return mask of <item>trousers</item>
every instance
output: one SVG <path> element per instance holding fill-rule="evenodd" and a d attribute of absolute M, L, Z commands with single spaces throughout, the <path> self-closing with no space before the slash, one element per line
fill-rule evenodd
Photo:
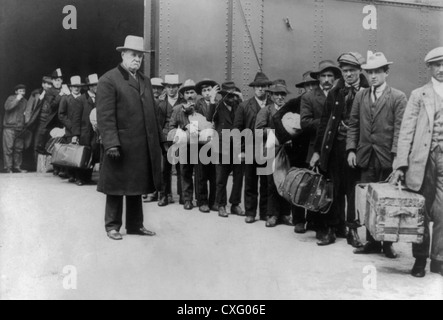
<path fill-rule="evenodd" d="M 4 165 L 5 169 L 20 169 L 23 161 L 24 141 L 23 139 L 18 137 L 21 131 L 22 130 L 10 129 L 5 128 L 3 131 L 3 143 L 4 161 Z"/>
<path fill-rule="evenodd" d="M 245 206 L 246 216 L 256 217 L 257 213 L 257 209 L 259 208 L 259 214 L 261 219 L 265 220 L 267 216 L 268 201 L 267 200 L 268 195 L 267 192 L 268 184 L 268 180 L 267 176 L 257 176 L 257 170 L 258 166 L 255 164 L 249 164 L 245 166 Z"/>
<path fill-rule="evenodd" d="M 232 172 L 233 175 L 233 186 L 230 197 L 229 202 L 233 205 L 240 205 L 242 196 L 243 181 L 244 171 L 244 166 L 240 164 L 216 164 L 216 197 L 215 204 L 221 207 L 226 207 L 227 203 L 227 185 L 229 177 Z"/>
<path fill-rule="evenodd" d="M 423 244 L 413 244 L 413 254 L 415 258 L 429 258 L 429 253 L 431 248 L 431 258 L 436 261 L 443 262 L 443 151 L 439 146 L 431 154 L 428 161 L 425 178 L 423 185 L 422 193 L 426 200 L 425 231 L 424 240 Z M 434 223 L 433 228 L 433 234 L 432 241 L 431 243 L 430 228 L 430 224 L 431 220 Z"/>
<path fill-rule="evenodd" d="M 115 196 L 107 195 L 105 215 L 105 227 L 107 232 L 114 231 L 120 231 L 123 224 L 122 220 L 123 212 L 123 206 L 124 196 Z M 143 227 L 143 222 L 144 220 L 142 202 L 142 196 L 126 196 L 126 230 L 137 230 Z"/>

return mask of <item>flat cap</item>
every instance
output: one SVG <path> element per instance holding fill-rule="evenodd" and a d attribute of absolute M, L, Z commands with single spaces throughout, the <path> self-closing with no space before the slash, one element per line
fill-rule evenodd
<path fill-rule="evenodd" d="M 20 84 L 16 86 L 15 85 L 14 91 L 17 91 L 22 89 L 26 90 L 27 87 L 25 85 L 21 84 Z"/>
<path fill-rule="evenodd" d="M 364 63 L 365 65 L 366 61 L 365 59 L 360 53 L 356 52 L 348 52 L 350 53 L 345 53 L 341 55 L 338 59 L 339 64 L 347 64 L 356 66 L 361 67 Z"/>
<path fill-rule="evenodd" d="M 430 63 L 439 61 L 443 60 L 443 47 L 439 47 L 430 51 L 425 58 L 425 63 Z"/>

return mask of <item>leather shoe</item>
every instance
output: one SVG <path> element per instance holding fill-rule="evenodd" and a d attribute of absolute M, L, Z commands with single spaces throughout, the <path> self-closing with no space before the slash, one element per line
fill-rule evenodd
<path fill-rule="evenodd" d="M 334 231 L 333 228 L 328 228 L 327 232 L 324 235 L 317 243 L 318 246 L 326 246 L 335 243 L 336 239 L 336 236 Z"/>
<path fill-rule="evenodd" d="M 107 233 L 107 236 L 112 240 L 118 241 L 123 240 L 123 238 L 121 234 L 117 231 L 116 230 L 112 230 Z"/>
<path fill-rule="evenodd" d="M 292 217 L 290 214 L 289 216 L 285 216 L 281 217 L 281 220 L 280 218 L 282 224 L 289 226 L 294 226 L 293 222 Z"/>
<path fill-rule="evenodd" d="M 432 260 L 431 263 L 431 272 L 437 274 L 441 274 L 443 277 L 443 263 L 435 260 Z"/>
<path fill-rule="evenodd" d="M 223 218 L 228 218 L 229 216 L 229 214 L 227 212 L 225 207 L 224 206 L 220 206 L 218 212 L 219 212 L 219 216 Z"/>
<path fill-rule="evenodd" d="M 130 235 L 148 236 L 150 236 L 151 237 L 156 235 L 156 233 L 148 230 L 145 228 L 143 227 L 137 230 L 127 230 L 127 234 Z"/>
<path fill-rule="evenodd" d="M 255 222 L 255 220 L 256 222 L 255 217 L 251 216 L 247 216 L 245 220 L 245 221 L 247 224 L 251 224 Z"/>
<path fill-rule="evenodd" d="M 85 182 L 81 180 L 77 180 L 76 183 L 77 186 L 84 186 L 85 184 Z"/>
<path fill-rule="evenodd" d="M 357 248 L 358 249 L 354 250 L 354 254 L 380 254 L 382 251 L 382 247 L 380 243 L 378 242 L 367 242 L 363 247 Z"/>
<path fill-rule="evenodd" d="M 188 211 L 192 210 L 194 207 L 191 201 L 186 201 L 184 205 L 184 209 Z"/>
<path fill-rule="evenodd" d="M 276 216 L 272 216 L 267 219 L 266 226 L 268 228 L 273 228 L 277 226 L 278 218 Z"/>
<path fill-rule="evenodd" d="M 76 181 L 77 180 L 73 177 L 70 177 L 68 181 L 70 183 L 75 183 Z"/>
<path fill-rule="evenodd" d="M 203 213 L 209 213 L 210 211 L 210 209 L 208 205 L 202 205 L 201 207 L 200 205 L 199 211 Z"/>
<path fill-rule="evenodd" d="M 170 204 L 174 204 L 175 202 L 173 196 L 174 195 L 168 195 L 168 203 Z M 181 201 L 183 200 L 180 200 L 180 204 L 182 205 L 185 204 Z"/>
<path fill-rule="evenodd" d="M 236 205 L 232 205 L 234 206 L 231 206 L 231 213 L 232 215 L 245 216 L 245 213 L 240 206 Z"/>
<path fill-rule="evenodd" d="M 155 193 L 146 195 L 145 197 L 144 195 L 143 201 L 146 203 L 150 203 L 155 202 L 159 200 L 158 198 L 158 194 L 156 191 Z"/>
<path fill-rule="evenodd" d="M 20 169 L 21 168 L 16 168 L 11 171 L 14 173 L 28 173 L 28 171 Z"/>
<path fill-rule="evenodd" d="M 164 207 L 168 205 L 169 204 L 168 199 L 167 197 L 161 197 L 161 198 L 158 203 L 159 208 L 160 207 Z"/>
<path fill-rule="evenodd" d="M 214 205 L 210 207 L 211 211 L 216 212 L 220 211 L 219 210 L 219 206 L 218 205 Z"/>
<path fill-rule="evenodd" d="M 11 174 L 14 172 L 10 169 L 5 169 L 4 168 L 3 173 L 7 174 Z"/>
<path fill-rule="evenodd" d="M 357 229 L 354 229 L 350 228 L 347 237 L 347 243 L 353 247 L 355 248 L 359 248 L 363 247 L 363 244 L 361 243 L 359 235 Z"/>
<path fill-rule="evenodd" d="M 384 252 L 386 257 L 390 259 L 395 259 L 399 256 L 398 255 L 394 248 L 392 243 L 388 242 L 385 242 L 383 245 L 383 252 Z"/>
<path fill-rule="evenodd" d="M 63 179 L 67 179 L 69 177 L 67 173 L 63 172 L 60 172 L 58 176 Z"/>
<path fill-rule="evenodd" d="M 420 278 L 424 278 L 426 275 L 426 271 L 427 259 L 416 259 L 416 261 L 411 272 L 411 274 L 413 277 Z"/>
<path fill-rule="evenodd" d="M 305 224 L 303 223 L 299 223 L 295 225 L 294 232 L 297 234 L 304 234 L 306 233 Z"/>

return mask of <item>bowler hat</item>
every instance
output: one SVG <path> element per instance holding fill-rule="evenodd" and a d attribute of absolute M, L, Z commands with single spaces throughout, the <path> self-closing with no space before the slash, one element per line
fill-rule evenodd
<path fill-rule="evenodd" d="M 378 52 L 374 53 L 372 51 L 368 51 L 368 55 L 367 62 L 366 64 L 362 65 L 362 69 L 367 70 L 373 70 L 377 69 L 393 64 L 393 62 L 389 62 L 386 57 L 382 52 Z"/>
<path fill-rule="evenodd" d="M 329 60 L 324 60 L 319 63 L 318 71 L 311 72 L 311 77 L 315 79 L 319 79 L 317 78 L 323 73 L 327 71 L 332 71 L 334 74 L 336 78 L 341 78 L 342 74 L 341 70 L 337 67 L 333 61 Z"/>
<path fill-rule="evenodd" d="M 17 85 L 14 89 L 14 93 L 15 92 L 19 90 L 23 90 L 22 89 L 26 90 L 27 87 L 25 85 L 21 84 Z"/>
<path fill-rule="evenodd" d="M 124 45 L 115 49 L 120 52 L 127 50 L 130 50 L 139 52 L 148 53 L 144 46 L 144 38 L 130 35 L 126 37 Z"/>
<path fill-rule="evenodd" d="M 208 86 L 213 87 L 218 86 L 218 83 L 212 80 L 208 79 L 205 79 L 196 84 L 196 90 L 197 94 L 201 95 L 202 93 L 203 88 Z"/>
<path fill-rule="evenodd" d="M 177 74 L 168 74 L 170 75 L 165 75 L 165 81 L 161 84 L 166 87 L 168 85 L 172 85 L 181 86 L 182 84 L 179 80 L 179 75 Z"/>
<path fill-rule="evenodd" d="M 180 88 L 179 93 L 183 95 L 186 91 L 195 90 L 195 88 L 196 86 L 194 81 L 190 79 L 188 80 L 186 80 L 182 88 Z"/>
<path fill-rule="evenodd" d="M 341 66 L 341 64 L 345 64 L 355 66 L 361 68 L 361 65 L 365 64 L 366 60 L 365 59 L 360 53 L 356 52 L 349 52 L 341 55 L 338 59 L 338 62 Z"/>
<path fill-rule="evenodd" d="M 97 85 L 99 81 L 98 76 L 97 74 L 92 74 L 87 77 L 86 78 L 86 84 L 89 86 Z"/>
<path fill-rule="evenodd" d="M 63 76 L 62 72 L 60 68 L 57 69 L 53 72 L 51 76 L 53 80 L 54 79 L 63 78 Z"/>
<path fill-rule="evenodd" d="M 81 82 L 81 77 L 79 76 L 72 76 L 70 80 L 70 82 L 69 86 L 74 87 L 84 87 L 85 85 L 85 84 Z"/>
<path fill-rule="evenodd" d="M 241 93 L 241 90 L 237 87 L 233 81 L 228 81 L 224 83 L 223 83 L 221 87 L 221 89 L 219 93 L 220 94 L 223 96 L 225 96 L 230 94 Z"/>
<path fill-rule="evenodd" d="M 300 88 L 301 89 L 305 87 L 305 85 L 312 84 L 319 84 L 319 80 L 312 78 L 311 75 L 312 71 L 308 71 L 303 74 L 303 81 L 297 84 L 296 83 L 296 88 Z"/>
<path fill-rule="evenodd" d="M 266 91 L 273 93 L 283 93 L 290 94 L 290 91 L 287 89 L 286 82 L 285 80 L 276 80 L 273 85 L 271 85 L 269 89 Z"/>
<path fill-rule="evenodd" d="M 443 47 L 439 47 L 430 51 L 425 58 L 425 62 L 427 63 L 431 63 L 443 60 Z"/>
<path fill-rule="evenodd" d="M 269 80 L 269 78 L 262 72 L 258 72 L 254 80 L 251 84 L 248 85 L 251 87 L 264 86 L 268 86 L 272 85 L 273 82 Z"/>
<path fill-rule="evenodd" d="M 152 77 L 151 82 L 152 87 L 159 87 L 164 88 L 163 81 L 163 79 L 159 78 L 153 78 Z"/>

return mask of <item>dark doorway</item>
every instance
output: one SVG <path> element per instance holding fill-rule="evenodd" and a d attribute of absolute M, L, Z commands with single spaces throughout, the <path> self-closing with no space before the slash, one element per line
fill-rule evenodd
<path fill-rule="evenodd" d="M 79 75 L 83 78 L 92 73 L 97 73 L 101 75 L 119 63 L 120 57 L 115 48 L 123 43 L 126 35 L 130 34 L 143 36 L 144 26 L 144 0 L 0 0 L 0 112 L 0 127 L 3 123 L 4 103 L 8 96 L 13 94 L 13 88 L 20 83 L 27 85 L 28 89 L 27 96 L 35 89 L 40 88 L 42 76 L 49 75 L 57 68 L 61 68 L 65 76 L 64 82 L 69 82 L 69 77 L 73 75 Z M 63 12 L 63 8 L 68 5 L 73 5 L 77 10 L 77 30 L 65 30 L 63 26 L 63 19 L 67 16 Z M 1 157 L 0 164 L 3 169 L 3 153 L 0 145 Z"/>

